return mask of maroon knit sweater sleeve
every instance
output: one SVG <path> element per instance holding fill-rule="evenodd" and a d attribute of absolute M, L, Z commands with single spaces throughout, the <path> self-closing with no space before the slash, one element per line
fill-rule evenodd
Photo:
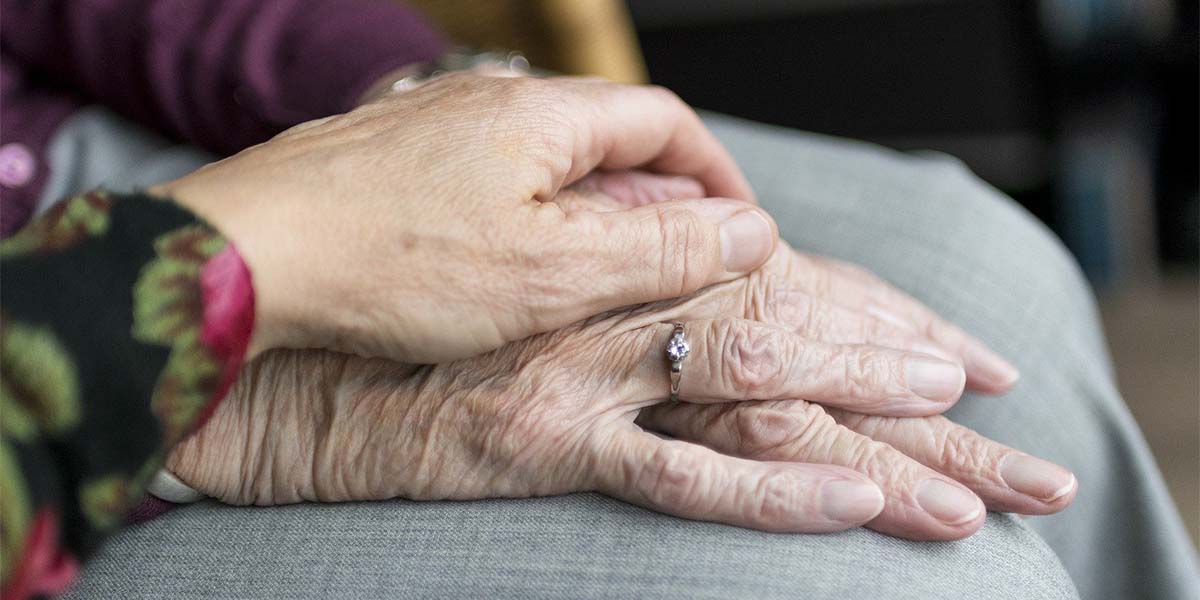
<path fill-rule="evenodd" d="M 413 10 L 387 0 L 2 0 L 4 26 L 3 51 L 31 74 L 79 94 L 85 100 L 102 103 L 157 130 L 219 153 L 231 153 L 259 142 L 298 122 L 349 110 L 357 97 L 381 76 L 406 64 L 432 59 L 444 52 L 444 40 Z"/>

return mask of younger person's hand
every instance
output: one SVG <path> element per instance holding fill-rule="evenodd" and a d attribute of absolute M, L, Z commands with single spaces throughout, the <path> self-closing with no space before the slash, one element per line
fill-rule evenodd
<path fill-rule="evenodd" d="M 617 307 L 684 295 L 711 284 L 744 276 L 768 259 L 777 238 L 772 220 L 752 203 L 753 195 L 734 163 L 686 105 L 664 89 L 593 81 L 449 75 L 407 93 L 386 96 L 349 113 L 300 125 L 271 140 L 152 191 L 174 197 L 214 223 L 237 247 L 253 274 L 258 309 L 253 349 L 322 347 L 416 363 L 430 363 L 474 355 Z M 694 177 L 713 198 L 659 203 L 613 212 L 569 211 L 547 200 L 594 170 L 634 168 Z"/>

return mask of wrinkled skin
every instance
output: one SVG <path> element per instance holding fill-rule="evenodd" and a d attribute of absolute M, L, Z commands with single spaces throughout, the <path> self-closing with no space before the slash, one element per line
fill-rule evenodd
<path fill-rule="evenodd" d="M 765 262 L 778 239 L 772 219 L 753 204 L 753 194 L 736 165 L 689 107 L 665 89 L 564 78 L 503 78 L 456 73 L 401 94 L 386 94 L 348 113 L 300 124 L 263 143 L 150 190 L 172 198 L 203 216 L 233 242 L 254 276 L 256 317 L 251 354 L 271 348 L 324 348 L 415 363 L 432 363 L 468 357 L 623 306 L 678 297 L 709 285 L 743 276 Z M 596 169 L 619 170 L 637 167 L 660 174 L 694 177 L 710 197 L 661 202 L 613 212 L 567 211 L 549 200 Z"/>
<path fill-rule="evenodd" d="M 731 162 L 678 99 L 657 90 L 579 81 L 489 83 L 454 76 L 397 97 L 384 97 L 348 115 L 302 125 L 233 170 L 211 167 L 164 190 L 216 219 L 248 256 L 262 304 L 256 347 L 320 345 L 414 361 L 460 359 L 428 367 L 321 351 L 277 350 L 253 360 L 207 426 L 171 452 L 167 466 L 191 486 L 228 503 L 516 497 L 594 490 L 667 513 L 773 531 L 832 531 L 860 525 L 915 539 L 956 539 L 972 534 L 983 522 L 983 504 L 999 510 L 1045 515 L 1067 507 L 1077 490 L 1071 473 L 980 437 L 938 416 L 968 387 L 988 394 L 1006 391 L 1018 377 L 1015 369 L 976 340 L 858 267 L 799 254 L 781 244 L 765 266 L 740 279 L 724 267 L 717 222 L 748 207 L 703 196 L 753 199 Z M 223 220 L 204 188 L 220 183 L 225 207 L 272 208 L 239 196 L 261 192 L 264 177 L 305 204 L 283 239 L 261 234 L 240 217 Z M 383 190 L 433 190 L 407 209 L 390 212 L 359 198 L 336 199 L 326 217 L 311 218 L 330 198 L 305 198 L 337 173 L 326 169 L 333 156 L 341 169 L 353 172 L 387 158 L 388 167 L 347 179 Z M 662 404 L 668 385 L 662 351 L 674 320 L 685 322 L 694 350 L 686 365 L 681 404 Z M 562 106 L 597 108 L 557 140 L 572 155 L 527 153 L 564 129 L 530 132 L 531 115 L 569 116 Z M 429 136 L 448 158 L 469 149 L 467 158 L 419 169 L 389 153 Z M 338 224 L 351 207 L 378 229 L 361 239 L 334 228 L 334 244 L 311 244 L 323 234 L 303 226 Z M 553 330 L 615 306 L 680 295 L 684 298 L 611 312 Z M 909 367 L 920 362 L 942 374 L 915 387 Z M 332 254 L 307 254 L 303 262 L 271 245 L 293 250 L 297 241 Z M 477 141 L 520 151 L 497 161 Z M 298 276 L 272 263 L 283 256 L 292 269 L 309 267 L 321 277 Z M 243 195 L 229 182 L 257 169 Z M 502 210 L 489 217 L 487 199 L 500 197 Z"/>
<path fill-rule="evenodd" d="M 170 455 L 168 465 L 183 481 L 227 503 L 252 504 L 404 498 L 449 499 L 537 496 L 590 489 L 670 514 L 773 531 L 832 531 L 864 524 L 882 532 L 918 539 L 958 539 L 982 526 L 984 507 L 1029 514 L 1049 514 L 1069 505 L 1078 487 L 1068 471 L 995 443 L 935 415 L 954 402 L 962 388 L 939 402 L 919 402 L 903 391 L 903 361 L 928 356 L 893 348 L 922 348 L 968 365 L 978 388 L 1001 389 L 1012 383 L 970 364 L 979 343 L 860 269 L 780 248 L 767 265 L 747 278 L 712 286 L 688 298 L 615 312 L 513 343 L 480 357 L 431 366 L 412 366 L 321 351 L 275 351 L 251 363 L 211 421 Z M 669 383 L 662 352 L 675 320 L 685 323 L 694 351 L 685 364 L 681 404 L 662 404 Z M 1017 461 L 1037 467 L 1014 488 L 1002 476 L 1004 465 Z M 877 302 L 891 312 L 887 319 L 866 312 Z M 665 432 L 677 440 L 665 440 L 642 429 Z M 909 414 L 904 417 L 870 416 L 864 413 Z"/>

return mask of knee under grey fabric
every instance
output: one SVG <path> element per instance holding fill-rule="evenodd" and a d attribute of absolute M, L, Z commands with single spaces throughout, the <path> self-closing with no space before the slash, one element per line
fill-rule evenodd
<path fill-rule="evenodd" d="M 846 142 L 713 116 L 708 122 L 735 156 L 760 195 L 761 203 L 777 218 L 781 235 L 800 248 L 843 258 L 869 268 L 989 343 L 1022 371 L 1022 379 L 1011 393 L 995 399 L 968 395 L 947 415 L 995 439 L 1070 467 L 1078 477 L 1080 490 L 1073 506 L 1058 516 L 1029 519 L 1029 524 L 1053 548 L 1073 578 L 1083 598 L 1195 598 L 1199 590 L 1195 553 L 1139 430 L 1117 391 L 1093 299 L 1076 264 L 1055 237 L 1021 208 L 973 176 L 957 160 L 941 155 L 929 157 L 904 156 L 860 143 Z"/>
<path fill-rule="evenodd" d="M 1077 599 L 1069 579 L 1050 550 L 1037 536 L 1010 515 L 992 515 L 982 532 L 964 543 L 934 544 L 908 542 L 862 530 L 819 536 L 765 534 L 721 525 L 674 519 L 590 493 L 529 500 L 421 503 L 401 501 L 339 505 L 301 505 L 273 508 L 234 508 L 211 503 L 192 506 L 125 532 L 89 567 L 73 598 L 277 598 L 281 599 L 370 598 L 728 598 L 1031 599 Z"/>
<path fill-rule="evenodd" d="M 874 270 L 993 344 L 1021 367 L 1024 378 L 1013 393 L 998 399 L 966 397 L 951 416 L 1003 442 L 1064 463 L 1076 471 L 1082 487 L 1075 506 L 1055 517 L 1025 520 L 992 514 L 980 534 L 962 542 L 935 544 L 902 541 L 864 530 L 817 536 L 765 534 L 718 525 L 679 520 L 589 494 L 542 499 L 448 503 L 394 502 L 239 509 L 208 503 L 187 507 L 117 535 L 87 567 L 71 598 L 311 598 L 438 597 L 1075 598 L 1077 586 L 1082 598 L 1180 598 L 1196 592 L 1196 560 L 1146 447 L 1115 390 L 1091 298 L 1073 263 L 1051 236 L 1012 203 L 974 179 L 950 158 L 919 158 L 711 115 L 705 118 L 738 159 L 786 238 L 799 248 L 854 260 Z M 104 111 L 92 110 L 75 117 L 51 147 L 57 195 L 104 183 L 116 188 L 168 179 L 199 165 L 204 156 L 143 135 Z"/>

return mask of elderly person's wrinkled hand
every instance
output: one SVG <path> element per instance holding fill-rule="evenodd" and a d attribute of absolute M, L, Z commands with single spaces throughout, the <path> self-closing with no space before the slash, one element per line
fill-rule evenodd
<path fill-rule="evenodd" d="M 267 142 L 151 191 L 177 199 L 208 219 L 236 245 L 253 274 L 257 306 L 252 353 L 273 347 L 320 347 L 417 363 L 437 362 L 469 356 L 618 307 L 684 295 L 711 284 L 743 276 L 766 261 L 777 241 L 773 221 L 752 203 L 753 194 L 732 160 L 684 103 L 661 88 L 567 79 L 500 78 L 451 74 L 406 93 L 386 95 L 351 112 L 299 125 Z M 659 203 L 613 212 L 567 211 L 547 199 L 596 170 L 623 170 L 634 166 L 662 174 L 694 177 L 713 198 Z"/>
<path fill-rule="evenodd" d="M 804 254 L 781 242 L 770 260 L 741 284 L 745 297 L 710 295 L 699 296 L 696 301 L 713 302 L 722 299 L 734 302 L 721 310 L 791 327 L 806 337 L 840 343 L 866 343 L 921 352 L 959 363 L 965 371 L 967 388 L 991 395 L 1008 391 L 1020 377 L 1017 369 L 983 343 L 919 302 L 862 267 L 835 259 Z M 697 197 L 703 194 L 703 185 L 689 177 L 668 178 L 635 171 L 592 174 L 553 199 L 569 211 L 614 211 L 679 197 Z"/>
<path fill-rule="evenodd" d="M 832 531 L 865 524 L 880 531 L 918 539 L 957 539 L 982 526 L 984 506 L 1036 515 L 1062 510 L 1075 495 L 1070 472 L 989 440 L 937 416 L 960 396 L 966 375 L 953 358 L 957 331 L 938 320 L 922 329 L 948 345 L 936 346 L 926 335 L 827 301 L 829 293 L 862 280 L 862 274 L 831 267 L 816 279 L 798 277 L 813 264 L 789 249 L 783 249 L 753 276 L 713 286 L 687 298 L 618 311 L 508 345 L 483 356 L 438 365 L 414 366 L 318 351 L 268 353 L 250 365 L 210 423 L 174 451 L 167 464 L 181 479 L 207 494 L 237 505 L 401 498 L 450 499 L 533 496 L 592 490 L 675 515 L 775 531 Z M 662 404 L 669 384 L 663 351 L 675 322 L 682 322 L 693 348 L 682 374 L 679 404 Z M 817 281 L 818 296 L 801 284 Z M 663 440 L 652 429 L 679 439 Z"/>

